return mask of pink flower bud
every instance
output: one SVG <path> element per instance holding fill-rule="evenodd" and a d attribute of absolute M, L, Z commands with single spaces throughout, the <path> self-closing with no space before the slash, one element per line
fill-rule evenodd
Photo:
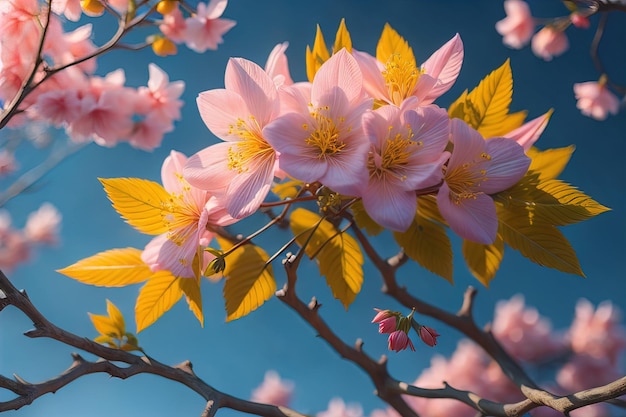
<path fill-rule="evenodd" d="M 379 333 L 384 334 L 388 334 L 393 332 L 396 331 L 396 317 L 392 316 L 391 316 L 379 322 Z"/>
<path fill-rule="evenodd" d="M 419 335 L 422 341 L 427 345 L 432 347 L 436 345 L 437 343 L 437 337 L 440 336 L 435 330 L 429 327 L 425 326 L 421 326 L 419 331 Z"/>
<path fill-rule="evenodd" d="M 388 310 L 383 310 L 375 308 L 373 309 L 378 312 L 372 321 L 372 323 L 379 323 L 384 320 L 390 317 L 395 317 L 395 315 L 392 311 Z"/>
<path fill-rule="evenodd" d="M 388 344 L 388 349 L 398 352 L 404 350 L 409 346 L 412 351 L 415 351 L 414 344 L 413 346 L 412 342 L 405 331 L 400 330 L 396 330 L 389 335 Z"/>
<path fill-rule="evenodd" d="M 577 13 L 573 13 L 570 17 L 572 24 L 576 27 L 581 29 L 585 29 L 589 28 L 590 24 L 590 22 L 588 18 L 587 17 Z"/>
<path fill-rule="evenodd" d="M 569 47 L 569 42 L 567 37 L 563 31 L 550 26 L 546 26 L 534 35 L 531 41 L 531 47 L 534 54 L 546 61 L 550 61 L 553 57 L 563 54 Z"/>

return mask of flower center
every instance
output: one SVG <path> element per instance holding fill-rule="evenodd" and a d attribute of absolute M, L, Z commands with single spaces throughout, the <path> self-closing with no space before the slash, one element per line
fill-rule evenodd
<path fill-rule="evenodd" d="M 412 60 L 403 58 L 401 54 L 395 53 L 390 56 L 385 65 L 385 69 L 382 73 L 389 92 L 389 97 L 393 104 L 400 105 L 404 99 L 412 95 L 413 90 L 420 75 L 420 71 Z"/>
<path fill-rule="evenodd" d="M 235 170 L 240 174 L 244 172 L 248 171 L 250 162 L 253 161 L 268 158 L 275 158 L 275 151 L 263 137 L 260 130 L 262 130 L 254 116 L 250 115 L 248 121 L 239 118 L 235 125 L 229 125 L 229 135 L 237 135 L 241 140 L 236 142 L 228 149 L 228 169 Z"/>
<path fill-rule="evenodd" d="M 324 159 L 325 157 L 334 155 L 342 151 L 347 146 L 344 142 L 340 140 L 341 129 L 340 128 L 345 119 L 339 117 L 339 127 L 332 118 L 325 115 L 330 111 L 330 107 L 326 106 L 315 110 L 310 113 L 316 122 L 315 130 L 311 130 L 309 125 L 303 124 L 303 129 L 309 132 L 309 137 L 304 140 L 306 144 L 316 148 L 317 156 L 318 159 Z M 352 129 L 348 126 L 347 130 L 348 132 Z"/>
<path fill-rule="evenodd" d="M 388 137 L 379 153 L 375 150 L 370 152 L 368 160 L 368 167 L 371 177 L 375 176 L 381 178 L 387 175 L 392 175 L 402 181 L 406 179 L 406 175 L 402 172 L 404 167 L 408 164 L 409 158 L 416 146 L 419 147 L 423 145 L 422 141 L 416 141 L 412 140 L 414 136 L 411 126 L 407 125 L 407 131 L 405 134 L 397 133 L 391 137 L 394 126 L 389 126 L 389 137 Z"/>
<path fill-rule="evenodd" d="M 467 199 L 476 199 L 478 195 L 483 194 L 480 190 L 480 184 L 488 179 L 486 176 L 486 170 L 483 165 L 491 160 L 491 156 L 483 151 L 478 157 L 471 161 L 466 162 L 459 166 L 452 169 L 449 167 L 444 167 L 445 173 L 445 180 L 448 185 L 451 192 L 451 198 L 455 204 L 461 204 L 462 200 Z"/>

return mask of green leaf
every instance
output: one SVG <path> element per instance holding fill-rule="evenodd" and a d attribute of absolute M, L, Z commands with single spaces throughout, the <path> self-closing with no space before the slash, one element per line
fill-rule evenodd
<path fill-rule="evenodd" d="M 487 287 L 496 274 L 499 268 L 504 255 L 504 242 L 500 233 L 498 233 L 495 242 L 489 245 L 481 244 L 472 241 L 464 240 L 462 250 L 465 261 L 472 275 Z"/>
<path fill-rule="evenodd" d="M 226 266 L 223 273 L 226 278 L 223 291 L 227 315 L 226 321 L 231 321 L 242 317 L 255 310 L 274 295 L 276 288 L 276 283 L 274 279 L 271 265 L 265 265 L 269 258 L 265 251 L 259 247 L 251 244 L 245 244 L 236 249 L 226 257 Z M 217 239 L 223 251 L 227 251 L 233 246 L 228 240 L 218 237 Z"/>
<path fill-rule="evenodd" d="M 305 245 L 304 249 L 306 254 L 311 258 L 315 257 L 319 264 L 320 274 L 326 277 L 326 281 L 330 288 L 335 298 L 340 300 L 346 309 L 354 300 L 361 289 L 363 278 L 363 272 L 362 265 L 364 260 L 359 245 L 353 237 L 336 229 L 330 222 L 324 220 L 317 214 L 301 208 L 297 208 L 290 215 L 290 225 L 293 233 L 296 237 L 296 241 L 301 247 Z M 319 226 L 313 230 L 319 222 Z"/>
<path fill-rule="evenodd" d="M 108 287 L 119 287 L 139 283 L 145 281 L 153 274 L 149 267 L 145 264 L 141 258 L 142 251 L 131 247 L 120 249 L 111 249 L 81 260 L 65 268 L 56 271 L 85 284 Z"/>
<path fill-rule="evenodd" d="M 453 257 L 451 245 L 445 229 L 441 224 L 429 220 L 418 212 L 414 220 L 409 228 L 406 232 L 394 232 L 394 237 L 396 241 L 404 250 L 409 257 L 428 270 L 442 277 L 453 284 Z"/>
<path fill-rule="evenodd" d="M 555 269 L 564 272 L 585 276 L 581 268 L 575 252 L 567 240 L 556 227 L 542 219 L 535 219 L 531 221 L 525 214 L 525 208 L 516 206 L 509 206 L 505 208 L 497 205 L 501 233 L 504 240 L 511 248 L 518 250 L 521 254 L 537 264 Z"/>
<path fill-rule="evenodd" d="M 468 94 L 466 90 L 449 108 L 449 114 L 451 118 L 458 118 L 463 120 L 479 132 L 485 138 L 502 136 L 521 126 L 526 116 L 526 112 L 509 113 L 509 107 L 512 99 L 513 81 L 509 60 L 507 59 L 503 65 L 486 76 L 475 89 Z"/>
<path fill-rule="evenodd" d="M 167 232 L 168 228 L 164 218 L 176 208 L 170 195 L 161 185 L 155 182 L 138 178 L 116 178 L 104 179 L 100 178 L 108 197 L 116 211 L 132 226 L 144 234 L 157 235 Z"/>

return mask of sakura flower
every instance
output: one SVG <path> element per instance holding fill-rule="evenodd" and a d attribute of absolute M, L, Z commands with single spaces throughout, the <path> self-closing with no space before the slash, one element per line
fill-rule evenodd
<path fill-rule="evenodd" d="M 582 299 L 577 303 L 575 318 L 571 325 L 568 334 L 572 350 L 577 353 L 584 354 L 597 358 L 602 358 L 607 360 L 615 366 L 621 354 L 626 347 L 626 329 L 619 324 L 621 313 L 612 303 L 607 301 L 602 303 L 595 309 L 588 300 Z"/>
<path fill-rule="evenodd" d="M 196 14 L 191 17 L 186 19 L 185 41 L 187 46 L 194 51 L 202 53 L 208 49 L 215 50 L 223 41 L 222 36 L 236 24 L 234 21 L 220 18 L 226 8 L 228 0 L 210 0 L 208 4 L 199 2 L 197 6 Z"/>
<path fill-rule="evenodd" d="M 163 17 L 163 23 L 159 24 L 159 28 L 164 35 L 173 42 L 178 43 L 184 42 L 186 34 L 187 25 L 182 13 L 177 6 L 173 11 Z"/>
<path fill-rule="evenodd" d="M 171 200 L 167 215 L 163 218 L 164 225 L 168 228 L 168 232 L 154 238 L 145 248 L 142 254 L 142 260 L 151 267 L 152 271 L 169 270 L 174 276 L 190 278 L 198 276 L 199 271 L 206 263 L 201 254 L 201 246 L 208 245 L 214 234 L 207 230 L 207 225 L 227 225 L 236 222 L 225 211 L 215 198 L 205 191 L 196 188 L 189 185 L 182 175 L 183 168 L 187 159 L 183 154 L 172 151 L 163 164 L 161 173 L 163 186 L 171 195 Z"/>
<path fill-rule="evenodd" d="M 531 42 L 531 49 L 535 55 L 547 61 L 551 61 L 553 57 L 558 56 L 565 52 L 569 47 L 569 42 L 567 37 L 563 31 L 551 26 L 546 26 L 534 35 Z"/>
<path fill-rule="evenodd" d="M 577 102 L 577 108 L 581 110 L 582 114 L 593 118 L 597 120 L 605 120 L 609 113 L 614 115 L 618 113 L 620 104 L 618 98 L 606 87 L 606 78 L 601 78 L 599 82 L 587 82 L 574 84 L 574 91 Z"/>
<path fill-rule="evenodd" d="M 284 42 L 276 45 L 270 53 L 266 63 L 265 70 L 268 75 L 273 79 L 277 87 L 284 85 L 292 85 L 293 81 L 290 75 L 287 57 L 285 53 L 288 46 L 288 42 Z"/>
<path fill-rule="evenodd" d="M 358 404 L 347 404 L 340 398 L 332 398 L 329 403 L 327 410 L 317 413 L 316 417 L 363 417 L 363 411 L 362 407 Z"/>
<path fill-rule="evenodd" d="M 57 0 L 51 3 L 52 11 L 57 14 L 65 16 L 69 20 L 75 22 L 79 21 L 82 14 L 82 8 L 81 10 L 80 0 Z"/>
<path fill-rule="evenodd" d="M 184 81 L 178 81 L 170 82 L 168 74 L 155 64 L 150 63 L 148 67 L 149 71 L 149 79 L 147 87 L 138 87 L 139 99 L 138 97 L 139 105 L 137 111 L 142 114 L 153 112 L 167 121 L 177 120 L 181 117 L 180 109 L 183 103 L 180 97 L 184 90 L 185 85 Z"/>
<path fill-rule="evenodd" d="M 412 50 L 408 45 L 390 26 L 386 25 L 378 45 L 384 42 L 394 42 L 398 43 L 394 51 L 386 54 L 377 52 L 377 56 L 373 57 L 366 53 L 354 50 L 352 52 L 363 73 L 364 87 L 369 94 L 376 99 L 398 106 L 408 97 L 414 96 L 419 99 L 418 105 L 423 106 L 428 105 L 451 88 L 459 74 L 464 55 L 463 46 L 460 36 L 456 35 L 428 58 L 419 68 Z"/>
<path fill-rule="evenodd" d="M 538 362 L 550 358 L 563 351 L 565 347 L 562 342 L 553 335 L 550 323 L 545 318 L 541 317 L 536 309 L 525 306 L 523 295 L 516 295 L 508 301 L 501 301 L 497 303 L 492 326 L 492 331 L 497 340 L 501 343 L 508 353 L 517 359 L 529 362 Z"/>
<path fill-rule="evenodd" d="M 585 354 L 577 354 L 560 369 L 556 376 L 556 380 L 563 389 L 573 392 L 604 385 L 620 378 L 622 375 L 615 363 L 604 357 L 596 357 Z"/>
<path fill-rule="evenodd" d="M 234 218 L 243 218 L 256 211 L 269 191 L 277 168 L 277 155 L 264 136 L 263 128 L 278 115 L 279 107 L 278 96 L 274 82 L 259 66 L 252 62 L 241 58 L 231 58 L 226 68 L 225 89 L 217 89 L 203 92 L 198 96 L 197 103 L 202 118 L 209 130 L 225 142 L 208 147 L 192 156 L 185 167 L 184 176 L 191 185 L 208 191 L 224 201 L 227 210 Z"/>
<path fill-rule="evenodd" d="M 31 248 L 26 238 L 18 231 L 11 229 L 0 233 L 0 270 L 7 272 L 13 270 L 18 265 L 28 260 L 31 255 Z"/>
<path fill-rule="evenodd" d="M 369 144 L 361 128 L 361 115 L 372 106 L 372 100 L 365 96 L 362 86 L 362 74 L 355 60 L 346 50 L 342 49 L 325 62 L 316 74 L 312 85 L 309 106 L 303 105 L 298 112 L 291 112 L 281 116 L 264 128 L 263 132 L 268 141 L 280 154 L 280 168 L 293 177 L 306 182 L 319 181 L 333 190 L 346 195 L 357 195 L 363 183 L 367 181 L 366 161 Z"/>
<path fill-rule="evenodd" d="M 405 349 L 409 348 L 413 351 L 415 351 L 414 346 L 408 335 L 405 331 L 401 330 L 396 330 L 389 335 L 388 342 L 388 346 L 389 350 L 392 350 L 398 352 Z"/>
<path fill-rule="evenodd" d="M 253 391 L 251 401 L 286 407 L 289 406 L 294 388 L 294 383 L 291 381 L 286 381 L 280 378 L 277 372 L 273 371 L 267 371 L 262 384 Z"/>
<path fill-rule="evenodd" d="M 576 12 L 575 12 L 570 15 L 570 19 L 573 25 L 578 28 L 581 29 L 588 29 L 590 26 L 590 22 L 588 17 L 580 13 Z"/>
<path fill-rule="evenodd" d="M 498 226 L 495 204 L 490 195 L 509 188 L 522 178 L 531 163 L 520 145 L 507 138 L 492 138 L 485 141 L 479 133 L 459 119 L 452 119 L 451 124 L 451 137 L 454 147 L 451 157 L 444 171 L 444 182 L 438 192 L 437 203 L 440 211 L 452 230 L 463 238 L 479 243 L 490 244 L 495 240 Z"/>
<path fill-rule="evenodd" d="M 448 142 L 449 128 L 449 119 L 446 111 L 436 107 L 413 110 L 402 110 L 394 106 L 383 106 L 374 112 L 366 113 L 363 117 L 363 128 L 371 143 L 367 166 L 370 179 L 362 184 L 361 196 L 366 210 L 373 220 L 387 228 L 401 232 L 406 231 L 414 219 L 417 207 L 416 190 L 425 188 L 438 184 L 442 179 L 441 167 L 450 155 L 444 150 Z"/>
<path fill-rule="evenodd" d="M 520 0 L 504 0 L 504 6 L 507 17 L 497 22 L 495 26 L 497 32 L 503 36 L 503 43 L 512 48 L 519 49 L 526 45 L 530 40 L 534 32 L 535 27 L 535 23 L 530 11 L 528 4 L 524 1 Z"/>
<path fill-rule="evenodd" d="M 35 212 L 31 213 L 28 217 L 24 230 L 24 235 L 30 242 L 54 244 L 58 241 L 59 228 L 62 217 L 58 210 L 51 203 L 45 203 Z"/>

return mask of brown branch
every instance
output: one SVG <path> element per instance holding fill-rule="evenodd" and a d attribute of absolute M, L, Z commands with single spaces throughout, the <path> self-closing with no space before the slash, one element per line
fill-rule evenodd
<path fill-rule="evenodd" d="M 0 403 L 0 412 L 17 409 L 29 404 L 44 394 L 54 392 L 85 375 L 95 373 L 106 373 L 112 376 L 124 379 L 143 373 L 153 374 L 183 384 L 197 393 L 208 403 L 203 415 L 212 416 L 220 408 L 227 408 L 268 417 L 306 417 L 301 414 L 288 408 L 256 403 L 232 396 L 216 389 L 206 383 L 194 373 L 190 362 L 185 362 L 176 366 L 169 366 L 147 356 L 140 357 L 125 351 L 110 348 L 85 338 L 80 337 L 56 326 L 46 319 L 34 306 L 24 291 L 18 291 L 0 270 L 0 311 L 11 304 L 32 320 L 35 328 L 24 334 L 29 337 L 46 337 L 93 354 L 103 359 L 95 362 L 88 362 L 78 355 L 73 355 L 74 361 L 66 371 L 50 380 L 39 383 L 29 383 L 16 376 L 14 380 L 0 375 L 0 388 L 5 388 L 17 394 L 16 398 Z M 130 365 L 122 368 L 111 362 L 121 362 Z"/>

